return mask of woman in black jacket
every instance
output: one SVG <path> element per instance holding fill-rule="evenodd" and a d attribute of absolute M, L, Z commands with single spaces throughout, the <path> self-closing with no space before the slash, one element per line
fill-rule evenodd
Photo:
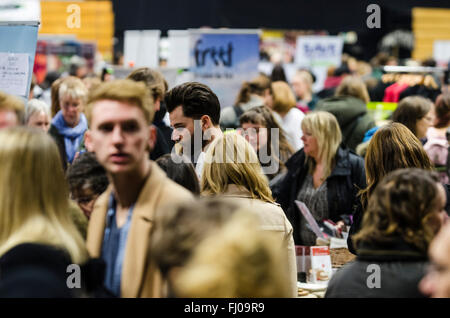
<path fill-rule="evenodd" d="M 446 195 L 436 173 L 414 168 L 396 170 L 387 175 L 379 184 L 369 200 L 368 208 L 364 216 L 362 230 L 353 238 L 358 246 L 358 256 L 356 261 L 347 264 L 335 273 L 328 286 L 325 297 L 381 297 L 385 298 L 398 297 L 423 297 L 418 288 L 418 284 L 425 273 L 427 262 L 427 252 L 429 244 L 441 227 L 443 217 L 446 213 L 445 209 Z"/>
<path fill-rule="evenodd" d="M 342 226 L 347 216 L 352 214 L 357 201 L 357 192 L 366 186 L 365 178 L 364 163 L 363 159 L 354 154 L 347 149 L 340 147 L 341 139 L 341 132 L 337 120 L 332 114 L 320 111 L 308 113 L 301 123 L 304 147 L 291 157 L 286 164 L 288 170 L 285 177 L 272 187 L 273 194 L 277 201 L 281 205 L 293 227 L 294 240 L 296 245 L 315 245 L 315 235 L 307 228 L 305 220 L 295 203 L 295 199 L 304 202 L 316 220 L 330 219 Z"/>

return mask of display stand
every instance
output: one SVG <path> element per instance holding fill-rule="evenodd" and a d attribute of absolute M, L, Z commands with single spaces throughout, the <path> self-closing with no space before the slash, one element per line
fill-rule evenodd
<path fill-rule="evenodd" d="M 10 22 L 0 22 L 0 90 L 12 95 L 15 95 L 27 101 L 30 88 L 36 49 L 39 21 L 12 21 Z"/>

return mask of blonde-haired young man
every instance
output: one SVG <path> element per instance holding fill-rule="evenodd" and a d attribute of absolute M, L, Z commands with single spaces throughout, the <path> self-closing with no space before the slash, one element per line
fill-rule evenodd
<path fill-rule="evenodd" d="M 88 250 L 92 257 L 101 257 L 106 263 L 105 285 L 115 296 L 128 297 L 164 297 L 163 283 L 159 271 L 149 263 L 147 253 L 151 238 L 150 234 L 155 214 L 166 204 L 192 200 L 192 194 L 166 177 L 165 173 L 153 162 L 149 160 L 149 144 L 154 135 L 150 124 L 154 113 L 153 102 L 145 85 L 129 80 L 118 80 L 100 85 L 89 97 L 87 112 L 90 129 L 86 134 L 86 148 L 95 152 L 97 159 L 105 168 L 111 185 L 97 200 L 89 224 L 87 240 Z"/>

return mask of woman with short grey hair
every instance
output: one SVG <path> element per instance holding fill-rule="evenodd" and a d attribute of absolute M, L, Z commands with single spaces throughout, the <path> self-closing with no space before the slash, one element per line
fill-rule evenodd
<path fill-rule="evenodd" d="M 25 111 L 25 125 L 29 127 L 34 127 L 39 128 L 47 132 L 49 131 L 51 118 L 50 111 L 50 107 L 44 102 L 40 100 L 36 99 L 32 99 L 27 103 Z"/>

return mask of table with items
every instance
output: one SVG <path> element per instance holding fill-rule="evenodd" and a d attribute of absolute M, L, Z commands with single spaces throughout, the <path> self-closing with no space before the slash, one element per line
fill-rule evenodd
<path fill-rule="evenodd" d="M 336 271 L 347 263 L 355 259 L 355 255 L 351 254 L 348 250 L 345 239 L 332 238 L 328 240 L 317 239 L 317 246 L 296 246 L 298 281 L 298 298 L 323 298 L 326 292 L 329 280 Z"/>

